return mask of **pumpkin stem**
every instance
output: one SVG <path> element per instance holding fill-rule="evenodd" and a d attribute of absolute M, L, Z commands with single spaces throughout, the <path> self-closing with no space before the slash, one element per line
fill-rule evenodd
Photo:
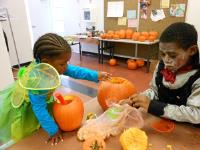
<path fill-rule="evenodd" d="M 120 78 L 116 77 L 112 77 L 112 79 L 110 81 L 111 83 L 120 84 L 124 82 L 124 80 Z"/>
<path fill-rule="evenodd" d="M 66 103 L 63 97 L 60 93 L 56 93 L 55 96 L 59 101 L 62 105 L 66 104 Z"/>
<path fill-rule="evenodd" d="M 99 146 L 98 144 L 98 141 L 96 139 L 95 142 L 90 146 L 91 148 L 91 150 L 98 150 L 103 146 Z"/>

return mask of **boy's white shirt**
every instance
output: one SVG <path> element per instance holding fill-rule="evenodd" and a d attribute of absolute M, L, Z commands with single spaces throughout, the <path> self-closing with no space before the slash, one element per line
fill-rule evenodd
<path fill-rule="evenodd" d="M 169 104 L 164 108 L 164 114 L 162 117 L 168 118 L 174 120 L 182 122 L 188 122 L 196 124 L 199 124 L 200 122 L 200 78 L 193 83 L 192 88 L 191 94 L 188 98 L 186 104 L 186 106 L 182 105 L 181 106 Z M 180 74 L 176 76 L 176 80 L 172 85 L 170 82 L 166 82 L 163 77 L 163 81 L 162 81 L 164 86 L 170 89 L 177 89 L 181 87 L 187 82 L 189 78 L 197 72 L 197 70 L 193 70 L 186 73 Z M 152 80 L 150 83 L 150 88 L 143 92 L 142 94 L 145 94 L 151 100 L 159 100 L 158 98 L 158 94 L 157 87 L 155 82 L 155 78 L 157 73 L 158 65 L 157 66 L 154 72 Z"/>

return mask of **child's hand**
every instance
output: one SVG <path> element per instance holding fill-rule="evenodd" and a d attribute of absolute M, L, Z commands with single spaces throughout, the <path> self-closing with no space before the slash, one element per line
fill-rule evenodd
<path fill-rule="evenodd" d="M 54 135 L 48 138 L 49 139 L 45 142 L 47 143 L 51 143 L 52 146 L 57 145 L 60 141 L 64 142 L 63 141 L 62 131 L 59 129 L 57 133 Z"/>
<path fill-rule="evenodd" d="M 131 103 L 132 101 L 132 106 L 137 108 L 141 108 L 139 107 L 143 108 L 147 113 L 148 109 L 149 106 L 150 102 L 150 101 L 148 97 L 142 94 L 134 94 L 134 95 L 130 97 Z"/>
<path fill-rule="evenodd" d="M 98 77 L 99 80 L 106 80 L 110 79 L 112 75 L 110 73 L 104 72 L 99 72 Z"/>

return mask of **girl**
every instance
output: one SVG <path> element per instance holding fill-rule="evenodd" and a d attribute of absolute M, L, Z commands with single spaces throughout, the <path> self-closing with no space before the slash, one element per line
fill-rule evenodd
<path fill-rule="evenodd" d="M 60 141 L 62 141 L 62 136 L 61 132 L 59 128 L 51 116 L 48 111 L 47 106 L 50 107 L 53 101 L 52 99 L 49 99 L 50 90 L 32 90 L 32 87 L 29 85 L 36 86 L 45 87 L 46 82 L 48 79 L 48 75 L 55 78 L 50 79 L 49 84 L 52 87 L 46 87 L 46 89 L 55 89 L 60 80 L 59 79 L 58 73 L 61 74 L 67 75 L 74 78 L 88 80 L 96 82 L 100 79 L 104 79 L 109 78 L 110 74 L 103 72 L 99 72 L 85 68 L 75 66 L 67 64 L 71 57 L 71 49 L 67 42 L 63 38 L 58 35 L 52 33 L 48 33 L 40 37 L 36 42 L 33 49 L 35 61 L 34 61 L 27 67 L 26 71 L 22 70 L 20 71 L 19 80 L 22 82 L 17 82 L 9 88 L 5 90 L 0 92 L 0 117 L 1 115 L 0 124 L 0 141 L 6 142 L 10 139 L 17 141 L 22 138 L 32 133 L 41 126 L 49 135 L 47 142 L 51 142 L 52 144 L 56 144 Z M 42 81 L 38 76 L 43 74 L 38 74 L 38 71 L 40 71 L 43 70 L 43 72 L 51 70 L 51 72 L 44 74 Z M 29 87 L 27 88 L 25 96 L 20 96 L 24 94 L 22 93 L 24 85 Z M 21 101 L 17 107 L 13 103 L 14 100 Z M 37 77 L 39 82 L 31 82 L 31 79 L 35 79 Z M 37 76 L 32 76 L 36 74 Z"/>
<path fill-rule="evenodd" d="M 142 93 L 134 95 L 130 98 L 133 106 L 136 107 L 140 107 L 144 109 L 149 113 L 158 116 L 181 122 L 188 122 L 194 124 L 200 124 L 200 82 L 199 53 L 197 43 L 197 33 L 196 29 L 192 25 L 185 23 L 179 22 L 181 23 L 175 23 L 166 28 L 160 37 L 159 50 L 160 48 L 161 60 L 154 73 L 152 81 L 149 89 Z"/>

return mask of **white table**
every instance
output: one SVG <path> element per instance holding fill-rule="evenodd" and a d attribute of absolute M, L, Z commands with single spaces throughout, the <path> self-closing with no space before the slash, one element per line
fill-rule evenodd
<path fill-rule="evenodd" d="M 98 50 L 99 56 L 99 63 L 102 63 L 103 65 L 103 51 L 107 49 L 110 49 L 110 54 L 112 58 L 114 55 L 114 46 L 108 46 L 107 48 L 106 43 L 106 42 L 111 43 L 122 43 L 135 44 L 135 56 L 133 57 L 138 57 L 138 45 L 145 45 L 149 46 L 149 48 L 153 45 L 158 44 L 159 40 L 158 39 L 153 42 L 147 41 L 142 42 L 138 41 L 136 41 L 129 39 L 117 39 L 119 40 L 111 39 L 104 39 L 98 38 L 99 42 Z M 146 72 L 149 72 L 149 58 L 145 59 L 147 60 L 147 67 Z"/>

